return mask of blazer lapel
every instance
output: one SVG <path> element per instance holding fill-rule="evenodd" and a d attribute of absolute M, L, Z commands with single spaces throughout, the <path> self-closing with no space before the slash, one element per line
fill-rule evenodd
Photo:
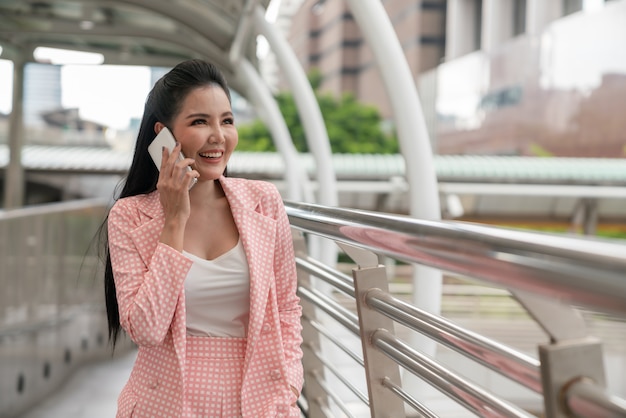
<path fill-rule="evenodd" d="M 131 232 L 132 239 L 144 263 L 148 265 L 153 254 L 158 244 L 160 234 L 164 224 L 164 213 L 158 197 L 158 192 L 154 192 L 147 195 L 143 196 L 137 208 L 139 213 L 139 226 Z"/>
<path fill-rule="evenodd" d="M 247 259 L 250 272 L 250 311 L 244 374 L 247 368 L 249 359 L 254 352 L 256 342 L 260 334 L 264 319 L 269 290 L 272 285 L 274 252 L 276 231 L 276 223 L 274 219 L 261 213 L 260 201 L 263 193 L 248 182 L 221 177 L 220 181 L 230 205 L 234 220 L 239 232 Z"/>

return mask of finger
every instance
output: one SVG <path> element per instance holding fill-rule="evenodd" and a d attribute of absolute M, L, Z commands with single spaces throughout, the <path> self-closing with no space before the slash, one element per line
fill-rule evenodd
<path fill-rule="evenodd" d="M 169 156 L 169 160 L 170 160 L 172 164 L 176 164 L 180 158 L 181 147 L 182 147 L 180 143 L 178 141 L 172 150 L 170 155 Z"/>
<path fill-rule="evenodd" d="M 194 168 L 190 166 L 192 166 L 195 164 L 195 160 L 192 158 L 187 157 L 181 160 L 181 162 L 185 164 L 183 165 L 189 166 L 190 168 Z"/>
<path fill-rule="evenodd" d="M 190 166 L 177 164 L 176 170 L 180 170 L 180 179 L 183 180 L 188 180 L 192 178 L 199 177 L 199 173 L 191 168 Z"/>
<path fill-rule="evenodd" d="M 179 160 L 180 151 L 181 145 L 177 142 L 174 147 L 171 151 L 165 147 L 166 154 L 163 155 L 168 157 L 166 159 L 164 156 L 163 160 L 165 163 L 162 169 L 166 176 L 174 176 L 175 174 L 176 165 Z"/>
<path fill-rule="evenodd" d="M 197 171 L 193 170 L 189 170 L 187 174 L 186 175 L 188 178 L 188 189 L 190 189 L 198 182 L 199 174 Z"/>
<path fill-rule="evenodd" d="M 163 145 L 162 150 L 162 154 L 160 170 L 162 172 L 167 165 L 169 158 L 169 151 L 167 147 Z"/>
<path fill-rule="evenodd" d="M 195 164 L 195 160 L 191 158 L 186 158 L 179 160 L 176 162 L 176 166 L 184 170 L 191 172 L 195 168 L 191 167 Z"/>

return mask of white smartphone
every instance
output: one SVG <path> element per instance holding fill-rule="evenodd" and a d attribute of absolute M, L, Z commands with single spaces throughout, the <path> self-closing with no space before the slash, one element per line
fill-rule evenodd
<path fill-rule="evenodd" d="M 177 143 L 171 131 L 167 127 L 163 127 L 149 146 L 148 151 L 159 172 L 160 170 L 162 159 L 163 146 L 169 150 L 170 154 Z M 181 151 L 179 154 L 179 160 L 183 160 L 185 157 Z M 196 183 L 197 179 L 194 178 L 190 188 Z M 191 167 L 187 165 L 187 171 L 192 171 Z"/>

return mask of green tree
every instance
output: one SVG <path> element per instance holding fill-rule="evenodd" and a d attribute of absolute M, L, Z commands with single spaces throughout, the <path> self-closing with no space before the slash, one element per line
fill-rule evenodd
<path fill-rule="evenodd" d="M 373 153 L 386 154 L 399 152 L 398 142 L 395 137 L 385 134 L 382 128 L 382 119 L 376 107 L 359 103 L 352 94 L 347 93 L 338 98 L 328 94 L 322 94 L 316 91 L 316 96 L 326 127 L 333 153 Z M 276 151 L 269 132 L 265 125 L 258 119 L 251 123 L 239 126 L 239 142 L 238 149 L 244 151 Z M 297 150 L 304 153 L 309 151 L 304 132 L 292 94 L 287 92 L 277 94 L 276 99 Z M 309 76 L 309 80 L 314 87 L 319 86 L 321 79 L 318 73 L 312 72 Z"/>

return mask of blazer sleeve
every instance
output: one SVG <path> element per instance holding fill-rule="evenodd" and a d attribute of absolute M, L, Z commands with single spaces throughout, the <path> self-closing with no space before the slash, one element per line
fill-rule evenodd
<path fill-rule="evenodd" d="M 151 218 L 146 224 L 141 222 L 137 209 L 123 199 L 113 206 L 109 214 L 108 223 L 109 247 L 115 284 L 121 325 L 137 345 L 152 346 L 162 344 L 170 327 L 183 286 L 186 275 L 192 262 L 176 250 L 158 241 L 161 229 L 160 224 Z"/>
<path fill-rule="evenodd" d="M 287 215 L 280 195 L 275 188 L 275 207 L 277 224 L 276 233 L 276 247 L 274 253 L 274 266 L 276 277 L 276 286 L 283 348 L 287 365 L 287 381 L 300 392 L 302 388 L 303 380 L 302 352 L 301 348 L 302 338 L 302 333 L 301 319 L 302 309 L 299 298 L 296 294 L 297 288 L 297 275 L 291 230 Z"/>

